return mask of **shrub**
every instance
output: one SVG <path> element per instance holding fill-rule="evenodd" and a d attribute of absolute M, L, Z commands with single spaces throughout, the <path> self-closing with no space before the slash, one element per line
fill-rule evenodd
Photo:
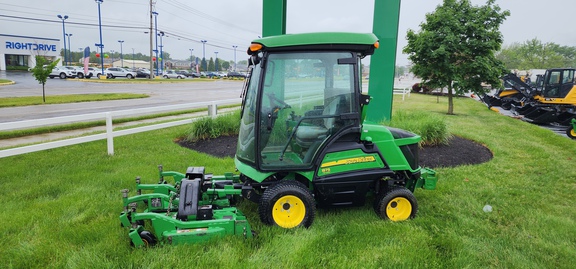
<path fill-rule="evenodd" d="M 450 133 L 448 131 L 446 122 L 440 115 L 428 113 L 423 111 L 396 111 L 393 116 L 389 126 L 406 130 L 422 136 L 422 139 L 419 146 L 425 146 L 446 145 L 451 137 Z"/>
<path fill-rule="evenodd" d="M 240 121 L 240 110 L 237 110 L 232 113 L 221 115 L 215 118 L 207 117 L 202 118 L 192 123 L 191 127 L 186 138 L 187 142 L 188 141 L 194 142 L 200 140 L 204 140 L 221 136 L 227 136 L 239 134 L 238 133 Z"/>

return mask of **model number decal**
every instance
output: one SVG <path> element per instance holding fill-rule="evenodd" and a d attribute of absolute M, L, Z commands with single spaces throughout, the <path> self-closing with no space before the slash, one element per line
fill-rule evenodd
<path fill-rule="evenodd" d="M 365 157 L 361 157 L 351 158 L 334 161 L 323 163 L 321 166 L 321 168 L 343 165 L 359 163 L 373 162 L 376 161 L 375 157 L 373 156 L 367 156 Z"/>

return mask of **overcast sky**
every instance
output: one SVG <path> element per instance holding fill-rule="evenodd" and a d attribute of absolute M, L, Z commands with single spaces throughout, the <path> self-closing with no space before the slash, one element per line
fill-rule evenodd
<path fill-rule="evenodd" d="M 262 23 L 262 0 L 213 0 L 209 1 L 173 0 L 156 0 L 155 9 L 158 14 L 158 29 L 167 33 L 161 42 L 174 59 L 187 59 L 192 48 L 194 56 L 202 57 L 202 40 L 207 40 L 205 51 L 207 58 L 214 57 L 217 51 L 219 59 L 234 60 L 233 46 L 237 46 L 237 61 L 247 58 L 245 51 L 251 41 L 261 35 Z M 93 0 L 0 0 L 0 34 L 28 36 L 63 39 L 62 23 L 57 14 L 70 16 L 66 21 L 66 32 L 72 34 L 70 42 L 73 52 L 89 45 L 92 51 L 96 50 L 94 44 L 99 43 L 98 16 L 98 4 Z M 576 8 L 576 0 L 496 0 L 497 4 L 504 10 L 509 10 L 511 14 L 501 27 L 505 46 L 517 42 L 521 43 L 536 37 L 543 42 L 553 42 L 561 45 L 576 46 L 576 29 L 573 25 L 573 19 Z M 287 33 L 327 31 L 371 32 L 372 24 L 373 0 L 288 0 L 287 21 Z M 133 47 L 136 53 L 149 54 L 149 36 L 144 33 L 150 27 L 149 0 L 104 0 L 101 6 L 104 51 L 120 51 L 120 40 L 124 40 L 123 49 L 124 54 L 131 54 Z M 407 56 L 400 53 L 406 44 L 405 36 L 408 29 L 418 30 L 427 13 L 433 12 L 443 0 L 403 0 L 401 4 L 397 60 L 397 65 L 408 65 Z M 480 5 L 487 1 L 472 0 L 473 4 Z"/>

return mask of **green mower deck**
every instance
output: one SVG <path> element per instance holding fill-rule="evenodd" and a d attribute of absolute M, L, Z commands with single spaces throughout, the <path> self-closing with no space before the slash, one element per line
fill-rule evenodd
<path fill-rule="evenodd" d="M 228 173 L 223 176 L 214 177 L 210 174 L 206 175 L 203 167 L 189 167 L 186 174 L 175 172 L 164 172 L 160 166 L 160 181 L 156 184 L 141 184 L 140 178 L 136 178 L 137 196 L 128 197 L 129 190 L 123 190 L 123 203 L 124 209 L 120 216 L 121 226 L 129 228 L 129 238 L 135 247 L 150 246 L 157 244 L 182 244 L 199 242 L 226 235 L 239 235 L 249 239 L 253 236 L 253 232 L 245 216 L 236 208 L 231 205 L 231 200 L 237 195 L 241 195 L 241 185 L 238 185 L 238 177 Z M 170 177 L 174 178 L 174 183 L 169 183 L 163 178 Z"/>

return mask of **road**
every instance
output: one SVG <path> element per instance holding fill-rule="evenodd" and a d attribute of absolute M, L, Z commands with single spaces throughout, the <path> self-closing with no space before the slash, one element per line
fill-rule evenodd
<path fill-rule="evenodd" d="M 233 103 L 241 103 L 240 97 L 243 81 L 239 80 L 230 81 L 226 80 L 204 81 L 194 81 L 178 83 L 100 83 L 93 79 L 91 83 L 75 79 L 67 79 L 61 80 L 56 78 L 47 80 L 46 87 L 46 99 L 51 95 L 104 93 L 135 93 L 148 94 L 150 98 L 61 104 L 0 108 L 0 122 L 7 122 L 92 113 L 171 105 L 213 101 L 227 101 Z M 20 72 L 0 71 L 0 79 L 9 79 L 17 82 L 12 85 L 0 86 L 0 97 L 42 96 L 42 86 L 27 72 Z"/>

